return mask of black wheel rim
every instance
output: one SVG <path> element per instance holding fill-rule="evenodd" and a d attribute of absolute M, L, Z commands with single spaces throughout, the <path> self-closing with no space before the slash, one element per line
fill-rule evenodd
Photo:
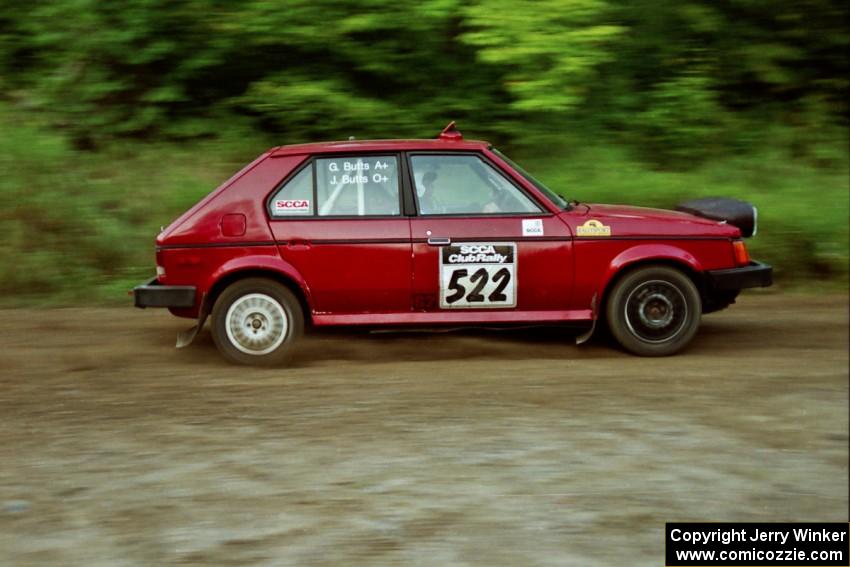
<path fill-rule="evenodd" d="M 676 337 L 684 328 L 687 320 L 688 314 L 687 302 L 681 290 L 672 283 L 661 280 L 652 280 L 640 284 L 634 288 L 628 296 L 625 303 L 625 322 L 632 334 L 641 340 L 651 343 L 661 343 L 669 341 Z"/>

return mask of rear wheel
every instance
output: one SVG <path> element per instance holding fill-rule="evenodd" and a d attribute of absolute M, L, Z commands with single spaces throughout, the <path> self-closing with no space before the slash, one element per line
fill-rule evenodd
<path fill-rule="evenodd" d="M 248 278 L 236 282 L 224 290 L 217 300 L 213 309 L 211 325 L 213 339 L 218 349 L 225 358 L 233 363 L 264 366 L 282 364 L 288 359 L 294 342 L 303 333 L 303 313 L 297 298 L 284 286 L 271 280 L 260 278 Z"/>
<path fill-rule="evenodd" d="M 664 356 L 674 354 L 690 343 L 699 328 L 702 305 L 699 292 L 689 277 L 677 269 L 665 266 L 648 266 L 626 274 L 614 287 L 609 297 L 606 308 L 607 321 L 611 333 L 626 350 L 642 356 Z"/>

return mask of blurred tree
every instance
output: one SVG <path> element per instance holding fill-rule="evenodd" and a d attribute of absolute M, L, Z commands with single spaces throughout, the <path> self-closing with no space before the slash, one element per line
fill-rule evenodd
<path fill-rule="evenodd" d="M 78 144 L 86 146 L 99 137 L 112 134 L 140 134 L 154 131 L 157 125 L 166 122 L 169 107 L 186 99 L 181 83 L 184 63 L 192 51 L 187 32 L 194 24 L 190 14 L 163 10 L 168 3 L 164 0 L 134 0 L 120 4 L 98 2 L 94 0 L 63 0 L 63 2 L 38 2 L 17 21 L 18 38 L 27 42 L 16 50 L 26 55 L 26 62 L 13 62 L 22 73 L 14 82 L 26 88 L 27 103 L 55 115 L 58 124 L 67 129 Z"/>
<path fill-rule="evenodd" d="M 797 128 L 812 121 L 847 125 L 848 51 L 850 36 L 847 25 L 850 12 L 846 3 L 827 0 L 786 1 L 744 0 L 661 2 L 654 0 L 623 0 L 611 12 L 613 20 L 630 31 L 617 36 L 611 49 L 617 54 L 597 69 L 602 80 L 594 86 L 586 112 L 600 117 L 599 122 L 643 150 L 642 154 L 666 164 L 690 165 L 713 154 L 720 145 L 732 152 L 754 144 L 751 128 L 760 121 L 762 131 L 769 124 L 781 123 Z M 826 120 L 815 115 L 831 116 Z"/>
<path fill-rule="evenodd" d="M 687 166 L 720 151 L 738 150 L 758 142 L 753 133 L 780 123 L 795 131 L 793 155 L 823 156 L 822 124 L 848 126 L 848 4 L 831 0 L 684 0 L 677 2 L 650 0 L 400 0 L 389 4 L 380 0 L 309 0 L 227 2 L 223 0 L 127 0 L 118 4 L 91 0 L 34 0 L 25 11 L 13 0 L 0 0 L 0 95 L 23 108 L 36 108 L 69 133 L 78 147 L 90 148 L 117 135 L 149 138 L 213 136 L 243 120 L 290 141 L 343 136 L 429 135 L 452 117 L 497 140 L 534 139 L 534 133 L 573 131 L 622 140 L 645 150 L 643 156 L 665 165 Z"/>
<path fill-rule="evenodd" d="M 476 67 L 474 50 L 456 40 L 460 23 L 459 0 L 404 0 L 390 4 L 377 0 L 354 3 L 320 0 L 311 2 L 291 2 L 285 10 L 275 9 L 266 2 L 258 1 L 241 7 L 237 26 L 247 41 L 261 45 L 287 62 L 249 86 L 244 95 L 233 100 L 237 105 L 256 114 L 266 125 L 300 139 L 343 132 L 359 136 L 431 135 L 438 124 L 458 117 L 486 124 L 508 114 L 500 89 L 499 71 L 483 66 Z"/>
<path fill-rule="evenodd" d="M 615 57 L 610 48 L 614 39 L 624 31 L 623 27 L 604 23 L 608 8 L 602 0 L 479 0 L 465 8 L 466 23 L 470 30 L 461 39 L 478 48 L 478 56 L 482 61 L 503 67 L 503 77 L 505 89 L 515 97 L 511 105 L 518 111 L 540 112 L 545 114 L 570 112 L 584 102 L 596 77 L 595 71 L 599 64 Z"/>
<path fill-rule="evenodd" d="M 117 3 L 94 0 L 0 0 L 0 231 L 0 288 L 10 297 L 24 289 L 47 293 L 75 287 L 88 297 L 90 285 L 122 277 L 133 282 L 148 274 L 150 234 L 170 215 L 178 213 L 267 144 L 347 137 L 428 137 L 453 118 L 464 130 L 536 159 L 535 169 L 559 188 L 581 198 L 620 200 L 666 206 L 683 196 L 712 190 L 764 203 L 765 232 L 754 244 L 767 260 L 781 260 L 789 274 L 847 273 L 848 64 L 850 3 L 836 0 L 385 0 L 126 0 Z M 814 187 L 831 206 L 809 198 Z M 564 168 L 563 155 L 572 152 L 575 158 Z"/>

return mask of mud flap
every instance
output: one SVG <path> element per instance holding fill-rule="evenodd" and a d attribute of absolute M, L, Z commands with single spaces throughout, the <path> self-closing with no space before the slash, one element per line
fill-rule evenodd
<path fill-rule="evenodd" d="M 580 345 L 588 341 L 592 336 L 595 330 L 598 318 L 597 309 L 597 294 L 595 293 L 592 298 L 591 304 L 592 318 L 592 323 L 590 329 L 576 338 L 576 345 Z"/>
<path fill-rule="evenodd" d="M 176 348 L 183 348 L 190 345 L 194 340 L 202 329 L 209 312 L 204 296 L 202 300 L 202 308 L 196 325 L 178 334 L 176 342 Z"/>

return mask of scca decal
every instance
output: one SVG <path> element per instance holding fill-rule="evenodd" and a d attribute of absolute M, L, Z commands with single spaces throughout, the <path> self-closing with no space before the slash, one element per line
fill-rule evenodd
<path fill-rule="evenodd" d="M 274 207 L 276 212 L 305 212 L 310 210 L 310 200 L 295 199 L 293 200 L 275 200 Z"/>
<path fill-rule="evenodd" d="M 506 262 L 513 262 L 513 246 L 496 246 L 488 244 L 483 245 L 467 244 L 461 244 L 456 246 L 443 248 L 443 263 L 448 264 L 502 264 Z"/>

